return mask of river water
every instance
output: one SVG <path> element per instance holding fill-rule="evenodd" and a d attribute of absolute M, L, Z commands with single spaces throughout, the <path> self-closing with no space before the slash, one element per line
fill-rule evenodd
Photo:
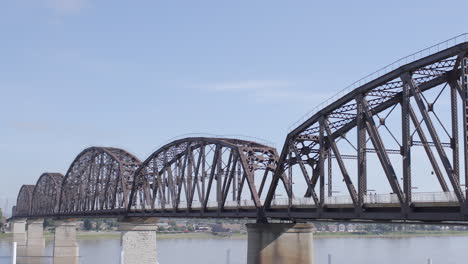
<path fill-rule="evenodd" d="M 426 264 L 428 258 L 432 258 L 433 264 L 468 264 L 468 236 L 450 236 L 438 237 L 433 236 L 427 237 L 381 238 L 314 238 L 314 264 L 327 264 L 328 253 L 332 255 L 332 264 L 361 264 L 365 263 L 374 264 Z M 158 258 L 160 264 L 246 264 L 247 241 L 243 239 L 163 239 L 158 241 Z M 119 264 L 120 244 L 119 239 L 100 239 L 92 240 L 79 240 L 80 252 L 80 264 Z M 9 240 L 0 240 L 0 264 L 11 264 L 10 254 L 11 246 Z M 52 241 L 46 242 L 45 256 L 52 256 Z M 52 259 L 48 257 L 42 257 L 40 263 L 52 263 Z M 18 264 L 26 262 L 18 260 Z"/>

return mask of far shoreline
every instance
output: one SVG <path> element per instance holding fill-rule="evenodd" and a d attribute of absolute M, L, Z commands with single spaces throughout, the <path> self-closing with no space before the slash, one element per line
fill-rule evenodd
<path fill-rule="evenodd" d="M 401 238 L 424 237 L 451 237 L 468 236 L 468 231 L 461 231 L 459 232 L 395 232 L 382 234 L 370 233 L 365 234 L 359 233 L 359 234 L 342 232 L 328 233 L 314 233 L 314 239 L 346 238 Z M 229 235 L 208 233 L 204 232 L 190 232 L 188 233 L 157 233 L 157 239 L 160 240 L 195 239 L 214 239 L 247 240 L 247 234 L 241 233 L 236 233 Z M 120 239 L 120 232 L 116 231 L 77 231 L 77 240 L 110 239 Z M 10 233 L 0 233 L 0 240 L 10 239 L 13 235 Z M 53 233 L 45 233 L 46 240 L 53 240 Z"/>

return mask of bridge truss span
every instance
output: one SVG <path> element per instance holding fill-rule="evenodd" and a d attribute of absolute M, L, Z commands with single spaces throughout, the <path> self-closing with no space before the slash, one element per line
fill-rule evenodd
<path fill-rule="evenodd" d="M 462 43 L 405 65 L 359 87 L 319 111 L 287 135 L 275 175 L 264 206 L 274 215 L 275 185 L 285 173 L 287 178 L 297 177 L 291 181 L 306 188 L 300 190 L 294 189 L 288 199 L 304 197 L 311 201 L 310 218 L 359 218 L 382 219 L 422 219 L 443 217 L 457 219 L 466 219 L 466 204 L 467 191 L 463 184 L 468 182 L 466 147 L 467 143 L 467 80 L 468 43 Z M 419 184 L 426 186 L 428 181 L 433 181 L 440 192 L 445 193 L 444 197 L 450 197 L 450 201 L 435 202 L 430 206 L 441 210 L 419 208 L 412 194 Z M 393 205 L 376 209 L 368 203 L 371 192 L 378 193 L 375 189 L 376 181 L 385 182 L 384 193 L 388 194 Z M 329 205 L 338 182 L 342 184 L 341 192 L 348 197 L 348 206 Z"/>
<path fill-rule="evenodd" d="M 64 176 L 60 173 L 43 173 L 39 178 L 34 188 L 32 195 L 31 211 L 31 215 L 54 215 L 58 210 L 59 203 L 60 199 L 60 192 L 63 179 Z"/>
<path fill-rule="evenodd" d="M 160 214 L 176 214 L 180 212 L 184 214 L 201 215 L 209 212 L 221 215 L 244 209 L 256 214 L 256 209 L 263 207 L 262 203 L 271 182 L 278 160 L 276 149 L 265 145 L 250 141 L 226 138 L 191 137 L 174 141 L 160 148 L 149 157 L 135 174 L 135 179 L 132 191 L 132 202 L 129 206 L 129 212 L 156 212 Z M 287 184 L 284 180 L 281 184 Z"/>
<path fill-rule="evenodd" d="M 18 194 L 15 209 L 13 212 L 15 217 L 24 217 L 30 215 L 31 206 L 33 193 L 35 185 L 22 185 Z"/>
<path fill-rule="evenodd" d="M 133 155 L 126 151 L 118 148 L 100 147 L 91 147 L 81 152 L 72 163 L 63 180 L 59 207 L 58 212 L 59 215 L 86 214 L 112 213 L 125 212 L 127 207 L 133 179 L 133 175 L 140 165 L 140 160 Z"/>

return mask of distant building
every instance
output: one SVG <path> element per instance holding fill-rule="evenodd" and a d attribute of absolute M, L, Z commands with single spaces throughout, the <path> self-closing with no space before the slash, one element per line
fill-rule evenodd
<path fill-rule="evenodd" d="M 163 228 L 163 229 L 167 229 L 169 226 L 170 225 L 166 222 L 160 222 L 162 223 L 157 223 L 158 229 Z"/>
<path fill-rule="evenodd" d="M 212 227 L 208 225 L 197 225 L 196 228 L 196 232 L 210 232 L 212 231 Z"/>
<path fill-rule="evenodd" d="M 338 226 L 336 225 L 328 225 L 328 231 L 331 232 L 337 232 L 338 228 Z"/>
<path fill-rule="evenodd" d="M 240 232 L 242 227 L 242 225 L 240 224 L 235 224 L 223 223 L 222 226 L 222 228 L 227 229 L 230 231 L 236 232 Z"/>
<path fill-rule="evenodd" d="M 352 232 L 350 233 L 355 232 L 356 232 L 356 226 L 352 224 L 348 224 L 350 225 L 347 225 L 347 232 Z"/>
<path fill-rule="evenodd" d="M 340 224 L 339 226 L 338 224 L 338 231 L 341 232 L 345 232 L 346 230 L 346 226 L 344 224 Z"/>

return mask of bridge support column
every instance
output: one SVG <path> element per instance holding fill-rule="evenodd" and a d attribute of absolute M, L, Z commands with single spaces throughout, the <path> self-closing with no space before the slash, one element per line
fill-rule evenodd
<path fill-rule="evenodd" d="M 45 248 L 44 229 L 43 227 L 44 219 L 40 218 L 34 219 L 27 219 L 27 235 L 26 252 L 27 256 L 42 256 L 44 248 Z"/>
<path fill-rule="evenodd" d="M 119 221 L 119 231 L 121 231 L 121 249 L 123 252 L 123 260 L 122 264 L 152 264 L 157 263 L 156 238 L 157 224 L 157 218 L 124 218 Z"/>
<path fill-rule="evenodd" d="M 10 226 L 11 231 L 13 235 L 13 240 L 15 243 L 16 241 L 18 246 L 25 246 L 26 244 L 27 239 L 26 234 L 26 219 L 19 219 L 17 220 L 11 221 Z"/>
<path fill-rule="evenodd" d="M 292 224 L 274 223 L 272 224 L 247 224 L 248 238 L 247 264 L 313 264 L 313 239 L 312 224 Z"/>
<path fill-rule="evenodd" d="M 10 226 L 11 231 L 13 235 L 13 242 L 17 242 L 17 256 L 26 256 L 26 245 L 27 241 L 26 226 L 27 220 L 25 219 L 16 219 L 18 220 L 11 221 Z"/>
<path fill-rule="evenodd" d="M 73 264 L 78 263 L 79 249 L 76 239 L 76 228 L 77 224 L 76 221 L 55 221 L 54 249 L 53 254 L 54 264 Z"/>

